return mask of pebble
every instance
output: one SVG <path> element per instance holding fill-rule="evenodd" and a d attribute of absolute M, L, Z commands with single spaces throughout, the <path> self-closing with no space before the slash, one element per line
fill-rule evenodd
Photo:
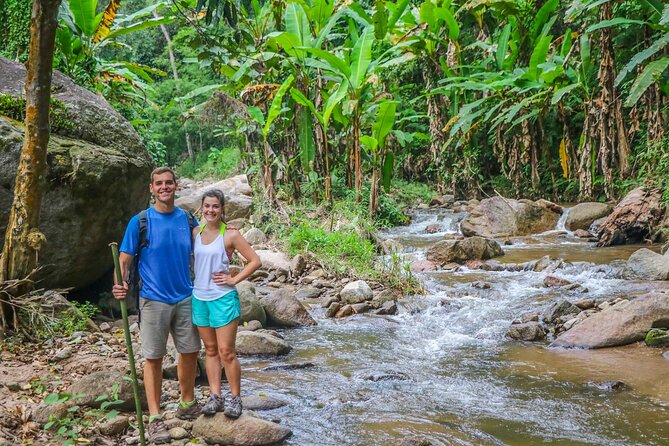
<path fill-rule="evenodd" d="M 112 352 L 111 358 L 125 358 L 126 356 L 125 352 L 114 352 L 113 354 Z"/>
<path fill-rule="evenodd" d="M 173 440 L 178 440 L 183 439 L 189 437 L 189 433 L 183 428 L 181 427 L 175 427 L 171 429 L 170 428 L 169 433 Z"/>
<path fill-rule="evenodd" d="M 103 322 L 99 325 L 99 329 L 103 332 L 107 332 L 111 330 L 112 326 L 107 322 Z"/>
<path fill-rule="evenodd" d="M 125 442 L 127 445 L 131 445 L 138 444 L 140 441 L 139 436 L 132 436 L 134 437 L 129 437 L 125 438 Z"/>

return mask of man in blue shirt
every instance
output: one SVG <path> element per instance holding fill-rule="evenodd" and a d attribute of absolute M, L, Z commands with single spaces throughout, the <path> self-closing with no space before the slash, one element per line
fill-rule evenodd
<path fill-rule="evenodd" d="M 114 284 L 113 293 L 117 299 L 124 299 L 128 290 L 127 277 L 134 257 L 141 251 L 139 259 L 139 273 L 142 283 L 139 307 L 141 314 L 140 336 L 142 353 L 145 359 L 144 370 L 144 383 L 150 414 L 148 428 L 149 440 L 154 443 L 164 443 L 172 440 L 160 414 L 160 400 L 162 385 L 162 363 L 166 350 L 167 339 L 170 332 L 179 353 L 178 372 L 181 395 L 177 417 L 191 420 L 199 415 L 200 407 L 195 399 L 194 388 L 197 359 L 201 344 L 196 328 L 192 325 L 191 310 L 192 284 L 190 275 L 191 243 L 192 236 L 187 212 L 174 206 L 176 186 L 175 174 L 170 168 L 162 167 L 154 170 L 151 175 L 150 190 L 154 198 L 154 205 L 147 210 L 146 246 L 139 248 L 139 214 L 134 216 L 128 224 L 120 250 L 120 263 L 122 275 L 127 281 L 122 284 Z"/>

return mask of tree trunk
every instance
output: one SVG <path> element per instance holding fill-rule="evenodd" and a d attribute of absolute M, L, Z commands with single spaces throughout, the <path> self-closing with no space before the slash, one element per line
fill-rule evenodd
<path fill-rule="evenodd" d="M 369 218 L 373 219 L 377 208 L 378 194 L 378 185 L 379 179 L 378 166 L 377 168 L 378 161 L 375 156 L 374 162 L 371 183 L 370 188 L 369 211 Z"/>
<path fill-rule="evenodd" d="M 165 25 L 163 23 L 160 27 L 162 33 L 166 41 L 169 58 L 173 74 L 173 79 L 178 80 L 179 78 L 175 58 L 172 48 L 172 42 L 168 31 Z M 153 17 L 157 19 L 160 17 L 155 9 L 152 11 Z"/>
<path fill-rule="evenodd" d="M 353 152 L 355 175 L 355 182 L 356 198 L 356 202 L 360 202 L 361 198 L 362 184 L 362 173 L 361 162 L 359 126 L 360 125 L 358 113 L 357 109 L 354 113 L 353 146 L 354 154 Z"/>
<path fill-rule="evenodd" d="M 188 154 L 189 159 L 194 166 L 195 160 L 195 158 L 193 149 L 192 145 L 191 134 L 187 132 L 185 136 Z"/>
<path fill-rule="evenodd" d="M 0 260 L 0 281 L 25 278 L 36 268 L 38 261 L 38 253 L 45 237 L 38 230 L 44 181 L 46 172 L 47 150 L 50 133 L 49 117 L 53 60 L 58 11 L 61 0 L 33 0 L 30 32 L 31 36 L 26 81 L 26 114 L 24 140 L 22 148 L 15 182 L 14 197 L 7 226 L 3 251 Z M 9 304 L 3 301 L 1 306 L 3 325 L 15 317 Z M 28 290 L 17 290 L 17 294 L 21 294 Z"/>

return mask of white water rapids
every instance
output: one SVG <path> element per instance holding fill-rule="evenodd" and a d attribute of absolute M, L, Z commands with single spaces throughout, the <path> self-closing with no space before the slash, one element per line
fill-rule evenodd
<path fill-rule="evenodd" d="M 504 336 L 512 320 L 526 312 L 540 311 L 559 299 L 625 297 L 631 289 L 652 288 L 652 283 L 631 282 L 622 278 L 622 261 L 638 247 L 596 248 L 559 228 L 549 233 L 516 239 L 499 261 L 517 263 L 552 255 L 570 261 L 571 265 L 551 273 L 587 288 L 585 293 L 543 287 L 546 272 L 489 272 L 464 268 L 456 272 L 439 271 L 418 274 L 429 295 L 409 297 L 400 302 L 400 315 L 388 317 L 358 315 L 344 319 L 327 319 L 317 304 L 310 310 L 320 325 L 310 328 L 288 330 L 281 332 L 294 349 L 288 357 L 269 361 L 243 359 L 243 392 L 250 394 L 264 394 L 288 401 L 288 406 L 256 415 L 279 421 L 294 431 L 287 445 L 398 445 L 413 438 L 426 438 L 434 445 L 550 445 L 669 446 L 669 362 L 661 358 L 661 351 L 637 346 L 590 352 L 570 352 L 510 341 Z M 390 229 L 382 237 L 395 239 L 404 246 L 403 257 L 406 262 L 423 259 L 428 246 L 457 231 L 463 215 L 441 210 L 417 211 L 410 226 Z M 268 365 L 310 361 L 316 366 L 299 370 L 266 372 L 260 370 Z M 605 390 L 604 381 L 623 380 L 631 389 L 620 391 Z M 438 233 L 427 234 L 425 230 L 428 225 L 440 225 Z"/>

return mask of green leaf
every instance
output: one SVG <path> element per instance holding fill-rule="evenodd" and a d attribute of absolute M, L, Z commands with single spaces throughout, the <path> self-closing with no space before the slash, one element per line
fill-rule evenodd
<path fill-rule="evenodd" d="M 530 31 L 530 35 L 533 42 L 539 37 L 539 34 L 543 28 L 549 16 L 555 11 L 559 4 L 559 0 L 547 0 L 543 5 L 537 12 L 534 20 L 531 26 Z"/>
<path fill-rule="evenodd" d="M 325 50 L 314 48 L 306 48 L 306 51 L 327 63 L 329 67 L 329 71 L 334 73 L 347 79 L 349 79 L 351 75 L 351 71 L 349 66 L 341 59 L 335 55 Z"/>
<path fill-rule="evenodd" d="M 176 18 L 171 16 L 166 16 L 168 17 L 151 18 L 135 24 L 122 28 L 114 29 L 108 34 L 107 39 L 108 39 L 154 27 L 167 24 L 174 22 Z"/>
<path fill-rule="evenodd" d="M 374 41 L 373 26 L 367 26 L 357 41 L 354 47 L 351 62 L 351 71 L 350 82 L 352 87 L 357 90 L 365 83 L 367 71 L 372 59 L 372 48 Z"/>
<path fill-rule="evenodd" d="M 271 33 L 266 36 L 277 44 L 284 49 L 284 50 L 289 56 L 301 58 L 304 54 L 304 50 L 300 49 L 303 45 L 302 45 L 298 36 L 292 33 L 286 32 L 275 32 Z"/>
<path fill-rule="evenodd" d="M 409 4 L 410 0 L 399 0 L 395 5 L 394 3 L 394 8 L 388 20 L 387 28 L 388 32 L 392 33 L 397 22 L 407 9 L 407 7 Z"/>
<path fill-rule="evenodd" d="M 395 121 L 396 102 L 392 101 L 384 101 L 379 106 L 377 116 L 372 128 L 373 135 L 382 149 L 385 145 L 385 139 L 388 134 L 391 131 Z"/>
<path fill-rule="evenodd" d="M 583 81 L 586 81 L 591 68 L 591 47 L 589 37 L 587 34 L 582 34 L 580 38 L 580 47 L 581 61 L 582 75 Z"/>
<path fill-rule="evenodd" d="M 214 90 L 217 90 L 225 86 L 222 84 L 213 84 L 196 88 L 185 95 L 174 99 L 177 101 L 185 101 L 193 98 L 202 94 L 208 93 Z"/>
<path fill-rule="evenodd" d="M 323 126 L 327 129 L 330 117 L 332 113 L 336 107 L 346 95 L 348 88 L 348 82 L 344 80 L 339 86 L 337 90 L 328 97 L 325 106 L 323 113 L 322 120 Z"/>
<path fill-rule="evenodd" d="M 625 17 L 616 17 L 616 18 L 609 20 L 602 21 L 591 26 L 586 29 L 586 33 L 591 33 L 600 29 L 608 27 L 615 26 L 635 24 L 642 25 L 647 24 L 647 22 L 640 20 L 624 18 Z"/>
<path fill-rule="evenodd" d="M 665 25 L 669 24 L 669 4 L 664 7 L 661 18 L 659 24 L 661 25 Z"/>
<path fill-rule="evenodd" d="M 557 90 L 553 95 L 551 102 L 551 105 L 557 105 L 562 99 L 566 94 L 579 87 L 580 87 L 580 84 L 571 84 Z"/>
<path fill-rule="evenodd" d="M 649 47 L 634 55 L 630 61 L 622 68 L 615 80 L 615 85 L 618 86 L 625 78 L 631 72 L 640 64 L 660 51 L 669 43 L 669 33 L 665 33 L 662 37 L 655 41 Z"/>
<path fill-rule="evenodd" d="M 68 394 L 64 394 L 52 393 L 46 396 L 44 402 L 46 404 L 53 404 L 62 403 L 70 399 L 71 395 Z"/>
<path fill-rule="evenodd" d="M 367 135 L 362 135 L 364 136 L 360 136 L 360 143 L 371 153 L 377 152 L 376 151 L 378 147 L 378 141 L 374 137 Z"/>
<path fill-rule="evenodd" d="M 308 19 L 302 5 L 296 2 L 292 2 L 287 5 L 284 18 L 285 20 L 286 31 L 298 37 L 300 44 L 299 46 L 310 47 L 312 42 Z"/>
<path fill-rule="evenodd" d="M 530 58 L 530 62 L 528 72 L 533 80 L 538 80 L 538 65 L 546 62 L 546 60 L 550 46 L 552 36 L 544 36 L 538 43 L 535 47 Z"/>
<path fill-rule="evenodd" d="M 563 41 L 561 46 L 560 55 L 563 58 L 565 58 L 571 49 L 573 45 L 572 32 L 571 28 L 568 28 L 563 37 Z"/>
<path fill-rule="evenodd" d="M 385 5 L 385 0 L 374 0 L 374 10 L 372 18 L 374 30 L 374 34 L 377 40 L 381 40 L 385 37 L 387 30 L 388 16 L 387 11 Z"/>
<path fill-rule="evenodd" d="M 304 95 L 301 91 L 294 87 L 290 91 L 292 97 L 295 102 L 303 106 L 308 108 L 317 118 L 322 123 L 322 118 L 316 109 L 312 101 Z"/>
<path fill-rule="evenodd" d="M 263 130 L 263 135 L 267 138 L 271 125 L 281 112 L 282 106 L 283 97 L 288 89 L 292 83 L 294 79 L 294 75 L 292 73 L 282 84 L 276 92 L 268 112 L 267 120 L 265 123 Z"/>
<path fill-rule="evenodd" d="M 387 194 L 390 191 L 391 182 L 394 165 L 394 157 L 393 153 L 388 151 L 386 153 L 382 169 L 382 184 Z"/>
<path fill-rule="evenodd" d="M 446 25 L 448 29 L 448 33 L 449 39 L 453 41 L 457 41 L 460 33 L 460 29 L 457 21 L 453 15 L 448 9 L 441 7 L 434 9 L 434 14 L 437 19 L 441 19 Z"/>
<path fill-rule="evenodd" d="M 313 170 L 313 162 L 315 158 L 315 147 L 313 131 L 313 122 L 310 114 L 308 108 L 302 108 L 298 111 L 297 122 L 298 142 L 300 149 L 300 154 L 302 161 L 303 170 L 307 172 Z"/>
<path fill-rule="evenodd" d="M 498 42 L 497 46 L 496 55 L 496 59 L 498 71 L 504 69 L 504 61 L 506 57 L 507 50 L 511 31 L 511 24 L 509 23 L 503 29 Z"/>
<path fill-rule="evenodd" d="M 634 106 L 645 92 L 653 83 L 657 81 L 669 65 L 669 57 L 665 57 L 649 63 L 636 79 L 631 88 L 627 99 L 625 105 L 630 107 Z"/>
<path fill-rule="evenodd" d="M 261 126 L 265 126 L 265 119 L 263 113 L 259 107 L 255 106 L 249 106 L 247 109 L 248 114 Z"/>
<path fill-rule="evenodd" d="M 86 37 L 91 37 L 99 23 L 99 19 L 96 20 L 96 9 L 98 0 L 69 0 L 69 6 L 75 23 Z"/>

